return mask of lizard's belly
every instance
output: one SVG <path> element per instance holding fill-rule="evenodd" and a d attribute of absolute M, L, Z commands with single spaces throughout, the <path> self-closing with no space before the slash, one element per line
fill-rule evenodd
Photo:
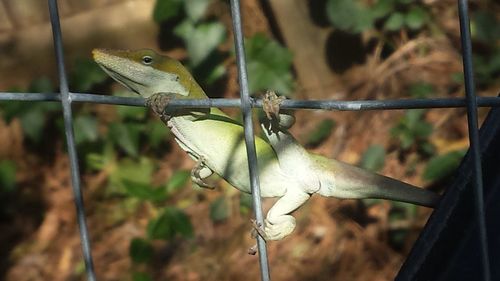
<path fill-rule="evenodd" d="M 168 125 L 182 149 L 196 159 L 202 156 L 205 158 L 205 165 L 219 175 L 236 188 L 243 192 L 250 193 L 249 171 L 243 129 L 240 125 L 211 119 L 194 121 L 184 118 L 174 117 L 169 120 Z M 261 196 L 266 197 L 274 197 L 281 196 L 285 193 L 289 180 L 281 171 L 276 157 L 270 145 L 261 139 L 256 137 L 258 158 L 259 180 L 261 184 Z"/>

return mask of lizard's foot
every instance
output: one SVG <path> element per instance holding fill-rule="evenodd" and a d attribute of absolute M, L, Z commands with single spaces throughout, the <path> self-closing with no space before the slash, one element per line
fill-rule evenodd
<path fill-rule="evenodd" d="M 165 113 L 165 110 L 172 98 L 170 94 L 164 93 L 156 93 L 146 99 L 145 104 L 148 107 L 163 120 L 164 119 L 168 119 L 169 116 Z"/>
<path fill-rule="evenodd" d="M 191 171 L 191 177 L 192 181 L 198 185 L 203 188 L 214 189 L 215 189 L 215 184 L 213 183 L 203 181 L 203 179 L 209 176 L 213 173 L 206 165 L 206 161 L 205 157 L 201 156 L 199 156 L 197 162 L 195 166 Z"/>
<path fill-rule="evenodd" d="M 253 227 L 251 231 L 251 237 L 255 239 L 258 237 L 256 236 L 260 236 L 265 240 L 267 240 L 266 237 L 265 231 L 261 224 L 256 221 L 257 220 L 251 219 L 251 222 Z M 258 249 L 258 245 L 256 244 L 253 245 L 253 246 L 248 249 L 247 253 L 250 255 L 254 255 L 256 254 Z"/>
<path fill-rule="evenodd" d="M 264 96 L 263 99 L 263 109 L 268 119 L 271 120 L 275 118 L 279 121 L 280 118 L 279 113 L 281 104 L 286 98 L 283 96 L 279 96 L 273 91 L 267 91 Z"/>
<path fill-rule="evenodd" d="M 266 241 L 271 241 L 280 240 L 292 233 L 296 226 L 296 222 L 294 217 L 290 215 L 283 215 L 277 220 L 273 223 L 268 219 L 265 220 L 264 228 L 263 229 L 264 237 Z M 263 236 L 260 233 L 258 234 Z"/>
<path fill-rule="evenodd" d="M 258 235 L 262 237 L 265 241 L 269 241 L 280 240 L 289 235 L 294 230 L 296 225 L 295 220 L 291 215 L 281 216 L 279 223 L 273 224 L 268 220 L 266 219 L 263 226 L 256 221 L 255 220 L 251 220 L 253 227 L 252 235 Z"/>
<path fill-rule="evenodd" d="M 251 234 L 253 238 L 256 238 L 257 236 L 258 235 L 262 237 L 266 242 L 268 240 L 267 235 L 265 229 L 262 224 L 258 223 L 256 220 L 252 219 L 251 218 L 251 222 L 253 226 Z"/>
<path fill-rule="evenodd" d="M 267 125 L 265 125 L 268 132 L 272 132 L 276 133 L 284 129 L 288 129 L 294 125 L 295 119 L 292 112 L 288 110 L 280 114 L 280 108 L 281 104 L 286 98 L 283 96 L 278 96 L 275 92 L 271 91 L 267 91 L 262 100 L 263 102 L 263 110 L 268 118 L 269 122 L 262 122 Z"/>
<path fill-rule="evenodd" d="M 254 244 L 253 246 L 248 249 L 247 253 L 250 255 L 255 255 L 257 252 L 257 244 Z"/>

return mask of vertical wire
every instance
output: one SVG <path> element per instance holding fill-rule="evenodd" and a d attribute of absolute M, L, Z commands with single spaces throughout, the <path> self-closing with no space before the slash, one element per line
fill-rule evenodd
<path fill-rule="evenodd" d="M 481 161 L 481 157 L 479 145 L 479 135 L 477 111 L 477 102 L 475 92 L 475 87 L 473 74 L 472 51 L 470 30 L 468 12 L 468 2 L 465 0 L 459 0 L 458 3 L 462 51 L 465 86 L 467 108 L 468 124 L 471 156 L 474 164 L 473 179 L 475 184 L 474 189 L 474 196 L 476 208 L 476 218 L 478 225 L 480 253 L 482 261 L 483 280 L 488 281 L 491 279 L 490 274 L 490 269 L 488 251 L 488 245 L 485 218 L 485 209 L 483 195 L 483 183 Z"/>
<path fill-rule="evenodd" d="M 71 169 L 72 188 L 74 196 L 74 200 L 81 241 L 81 245 L 87 274 L 87 280 L 92 281 L 96 280 L 91 252 L 89 237 L 87 227 L 82 193 L 81 190 L 79 170 L 78 160 L 75 146 L 74 135 L 72 124 L 72 120 L 71 97 L 69 92 L 64 63 L 64 59 L 62 41 L 62 37 L 57 4 L 57 0 L 48 0 L 53 36 L 53 38 L 58 70 L 62 105 L 67 146 Z"/>
<path fill-rule="evenodd" d="M 239 74 L 238 76 L 240 88 L 241 107 L 243 116 L 245 139 L 249 167 L 249 171 L 252 195 L 253 205 L 257 223 L 263 225 L 264 220 L 262 211 L 258 172 L 254 133 L 253 128 L 251 104 L 249 93 L 246 66 L 244 46 L 241 23 L 241 17 L 239 0 L 231 0 L 231 9 L 234 37 L 238 69 Z M 269 267 L 267 253 L 266 244 L 263 238 L 257 235 L 257 239 L 261 278 L 264 281 L 270 280 Z"/>

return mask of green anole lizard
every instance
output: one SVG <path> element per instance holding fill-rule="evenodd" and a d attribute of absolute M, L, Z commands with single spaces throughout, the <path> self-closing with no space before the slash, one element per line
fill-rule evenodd
<path fill-rule="evenodd" d="M 242 125 L 217 108 L 201 109 L 186 108 L 178 109 L 167 108 L 168 102 L 172 99 L 208 99 L 207 95 L 181 63 L 171 58 L 160 55 L 150 50 L 126 51 L 95 49 L 93 53 L 94 60 L 114 79 L 146 99 L 146 103 L 162 120 L 171 130 L 177 142 L 184 151 L 198 163 L 192 172 L 192 180 L 203 187 L 212 187 L 203 181 L 214 172 L 240 191 L 250 193 L 250 184 L 246 150 Z M 302 205 L 315 193 L 325 196 L 348 199 L 375 198 L 395 200 L 431 207 L 435 206 L 439 198 L 437 194 L 394 179 L 376 174 L 339 161 L 310 153 L 301 146 L 287 130 L 292 123 L 278 115 L 280 99 L 269 93 L 265 98 L 266 112 L 271 120 L 263 121 L 262 126 L 269 141 L 255 137 L 261 193 L 261 197 L 278 197 L 279 199 L 268 211 L 264 225 L 256 227 L 259 234 L 267 240 L 279 240 L 290 234 L 295 228 L 295 218 L 289 214 Z"/>

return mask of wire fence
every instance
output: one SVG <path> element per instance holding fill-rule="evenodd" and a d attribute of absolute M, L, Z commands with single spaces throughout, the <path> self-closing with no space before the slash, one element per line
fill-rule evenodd
<path fill-rule="evenodd" d="M 423 99 L 343 101 L 321 100 L 285 100 L 282 104 L 282 108 L 331 110 L 348 111 L 402 109 L 433 108 L 467 108 L 468 126 L 471 156 L 473 160 L 474 198 L 479 236 L 479 245 L 482 268 L 482 280 L 490 281 L 490 270 L 484 208 L 482 172 L 479 144 L 479 137 L 477 107 L 500 107 L 500 97 L 476 97 L 473 72 L 471 38 L 468 11 L 468 0 L 458 0 L 458 5 L 466 98 L 445 98 Z M 71 104 L 75 102 L 84 102 L 106 104 L 137 106 L 144 106 L 144 98 L 129 98 L 69 92 L 64 60 L 63 44 L 58 11 L 57 0 L 48 0 L 48 4 L 53 34 L 54 47 L 57 61 L 60 93 L 45 94 L 41 93 L 18 93 L 0 92 L 0 101 L 56 101 L 62 103 L 67 146 L 71 167 L 72 188 L 80 234 L 82 251 L 86 268 L 87 280 L 92 281 L 96 280 L 86 219 L 79 172 L 77 151 L 75 145 Z M 253 99 L 249 95 L 239 0 L 230 0 L 240 90 L 240 99 L 174 100 L 168 104 L 173 107 L 238 107 L 242 109 L 245 132 L 245 140 L 249 164 L 250 179 L 255 216 L 258 223 L 263 223 L 263 215 L 261 207 L 261 203 L 253 129 L 251 107 L 262 107 L 262 101 Z M 261 280 L 271 280 L 265 241 L 258 235 L 258 244 Z"/>

